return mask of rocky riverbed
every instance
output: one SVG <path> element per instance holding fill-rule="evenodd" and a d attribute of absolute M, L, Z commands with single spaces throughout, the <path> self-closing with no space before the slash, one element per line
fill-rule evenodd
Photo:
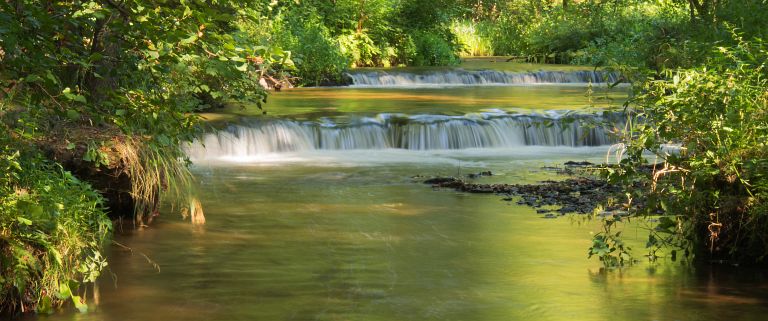
<path fill-rule="evenodd" d="M 552 218 L 569 213 L 586 214 L 594 212 L 596 208 L 601 207 L 604 212 L 621 213 L 625 206 L 621 202 L 622 191 L 620 186 L 611 184 L 604 180 L 585 176 L 580 176 L 558 181 L 552 180 L 543 181 L 539 184 L 484 184 L 465 181 L 463 178 L 451 177 L 437 177 L 424 180 L 423 183 L 428 184 L 437 189 L 444 188 L 450 188 L 458 191 L 472 193 L 492 193 L 502 196 L 502 200 L 537 208 L 537 213 L 544 214 L 544 218 Z M 467 175 L 467 178 L 474 179 L 492 175 L 491 171 Z M 558 173 L 571 175 L 575 172 L 569 169 Z M 587 166 L 592 164 L 583 164 L 579 163 L 578 166 Z"/>

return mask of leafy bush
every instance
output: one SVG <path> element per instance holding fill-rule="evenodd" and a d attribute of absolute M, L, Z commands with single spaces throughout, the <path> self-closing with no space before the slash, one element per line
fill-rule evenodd
<path fill-rule="evenodd" d="M 278 16 L 270 23 L 273 37 L 273 45 L 293 53 L 296 67 L 295 74 L 298 78 L 298 84 L 307 85 L 337 84 L 342 82 L 341 76 L 350 64 L 349 58 L 343 54 L 343 45 L 332 38 L 328 29 L 323 25 L 321 20 L 313 11 L 305 12 L 298 12 L 298 10 L 292 10 Z"/>
<path fill-rule="evenodd" d="M 458 55 L 458 45 L 447 40 L 439 35 L 432 32 L 424 31 L 418 31 L 413 33 L 413 40 L 415 47 L 415 55 L 410 58 L 413 66 L 446 66 L 455 65 L 460 62 Z"/>
<path fill-rule="evenodd" d="M 497 16 L 488 18 L 493 28 L 480 31 L 493 39 L 493 49 L 496 54 L 517 55 L 541 62 L 571 63 L 608 66 L 627 65 L 637 68 L 650 68 L 660 71 L 666 68 L 691 67 L 705 61 L 709 46 L 713 42 L 733 44 L 729 38 L 727 25 L 738 27 L 748 37 L 766 37 L 765 15 L 759 13 L 766 12 L 766 2 L 761 0 L 729 1 L 706 1 L 707 13 L 690 12 L 691 8 L 685 1 L 583 1 L 571 3 L 566 10 L 563 6 L 534 1 L 510 1 L 503 4 Z"/>
<path fill-rule="evenodd" d="M 622 10 L 620 14 L 603 24 L 605 30 L 599 32 L 597 37 L 586 41 L 586 46 L 575 52 L 573 63 L 603 66 L 610 66 L 623 65 L 660 70 L 667 68 L 690 66 L 699 58 L 691 56 L 702 49 L 690 40 L 693 32 L 687 14 L 682 8 L 675 7 L 636 6 L 630 10 Z"/>
<path fill-rule="evenodd" d="M 768 253 L 768 240 L 764 237 L 768 229 L 768 100 L 768 46 L 758 38 L 748 42 L 735 35 L 737 45 L 730 47 L 718 47 L 704 66 L 667 72 L 661 80 L 648 80 L 637 99 L 638 108 L 633 111 L 634 124 L 626 138 L 626 155 L 618 170 L 611 170 L 610 178 L 631 185 L 641 181 L 647 189 L 628 188 L 632 197 L 646 203 L 640 214 L 653 215 L 659 212 L 664 213 L 649 239 L 648 246 L 675 245 L 694 250 L 702 256 L 741 262 L 763 261 Z M 648 159 L 658 163 L 650 175 L 637 171 Z M 667 147 L 669 143 L 679 145 L 679 152 L 670 152 Z"/>
<path fill-rule="evenodd" d="M 139 213 L 135 216 L 137 225 L 144 223 L 143 209 L 154 210 L 162 193 L 183 190 L 172 183 L 188 181 L 183 145 L 201 133 L 200 119 L 193 112 L 218 104 L 234 101 L 260 103 L 267 95 L 257 82 L 265 72 L 257 57 L 265 55 L 265 50 L 237 38 L 236 21 L 245 14 L 240 1 L 219 1 L 213 6 L 204 2 L 158 3 L 151 1 L 132 1 L 118 5 L 113 2 L 77 1 L 0 1 L 0 166 L 0 285 L 0 311 L 37 308 L 43 312 L 71 297 L 77 308 L 85 308 L 77 295 L 76 283 L 92 282 L 106 263 L 99 252 L 109 230 L 102 199 L 95 190 L 62 169 L 63 165 L 44 158 L 42 149 L 64 145 L 79 159 L 73 171 L 92 172 L 112 180 L 125 173 L 132 181 L 124 192 L 134 200 Z M 115 140 L 131 141 L 134 148 L 119 148 Z M 124 151 L 117 157 L 105 151 Z M 285 65 L 288 57 L 284 55 L 278 59 Z"/>
<path fill-rule="evenodd" d="M 49 312 L 67 300 L 71 300 L 79 310 L 84 310 L 88 307 L 79 295 L 78 285 L 94 282 L 107 263 L 100 251 L 111 230 L 111 223 L 105 214 L 102 197 L 87 184 L 82 182 L 60 167 L 44 159 L 38 154 L 22 152 L 5 135 L 0 138 L 3 143 L 0 152 L 0 312 L 27 311 Z"/>
<path fill-rule="evenodd" d="M 342 35 L 338 38 L 342 53 L 351 59 L 354 63 L 354 67 L 369 67 L 382 65 L 382 52 L 368 35 L 364 33 L 354 33 L 350 34 Z"/>

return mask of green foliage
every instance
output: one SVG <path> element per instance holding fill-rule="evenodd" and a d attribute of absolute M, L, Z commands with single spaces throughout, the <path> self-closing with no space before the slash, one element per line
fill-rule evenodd
<path fill-rule="evenodd" d="M 452 1 L 438 0 L 342 0 L 334 2 L 318 1 L 307 1 L 296 4 L 285 4 L 267 13 L 273 21 L 270 35 L 264 35 L 263 38 L 270 38 L 283 47 L 296 53 L 298 72 L 301 83 L 311 85 L 340 82 L 344 69 L 351 67 L 385 67 L 403 65 L 420 65 L 453 64 L 458 60 L 449 58 L 456 55 L 461 48 L 449 28 L 450 22 L 456 13 Z"/>
<path fill-rule="evenodd" d="M 631 265 L 634 261 L 630 253 L 632 248 L 627 246 L 621 238 L 621 231 L 614 232 L 613 229 L 623 222 L 622 216 L 613 214 L 603 217 L 603 230 L 593 236 L 593 242 L 588 251 L 588 257 L 597 256 L 605 268 L 617 268 Z"/>
<path fill-rule="evenodd" d="M 573 62 L 579 64 L 601 65 L 606 66 L 624 65 L 661 70 L 671 67 L 690 66 L 701 58 L 701 46 L 692 39 L 699 28 L 691 25 L 684 8 L 673 6 L 646 5 L 635 5 L 631 9 L 621 10 L 619 14 L 599 25 L 602 30 L 594 30 L 595 37 L 582 42 L 587 45 L 574 49 Z"/>
<path fill-rule="evenodd" d="M 6 133 L 0 137 L 2 144 L 0 156 L 0 246 L 0 312 L 10 312 L 16 310 L 27 311 L 35 309 L 39 312 L 51 312 L 52 308 L 70 300 L 82 311 L 87 311 L 87 306 L 79 294 L 76 285 L 94 282 L 107 263 L 100 251 L 111 230 L 111 223 L 105 214 L 102 197 L 89 186 L 34 152 L 25 150 L 20 151 Z"/>
<path fill-rule="evenodd" d="M 449 41 L 444 38 L 429 32 L 416 32 L 412 34 L 415 47 L 415 55 L 411 57 L 412 65 L 419 66 L 446 66 L 455 65 L 460 62 L 459 58 L 457 54 L 458 50 L 458 46 L 455 42 Z"/>
<path fill-rule="evenodd" d="M 294 60 L 296 64 L 296 74 L 299 78 L 299 84 L 310 85 L 337 84 L 342 82 L 341 76 L 350 64 L 349 56 L 343 53 L 344 46 L 332 38 L 329 31 L 320 21 L 320 17 L 312 12 L 304 12 L 299 15 L 291 13 L 278 17 L 271 23 L 276 45 L 296 53 Z"/>
<path fill-rule="evenodd" d="M 736 26 L 749 37 L 764 37 L 766 31 L 763 12 L 768 12 L 768 3 L 762 0 L 728 1 L 695 0 L 704 4 L 704 12 L 689 5 L 690 1 L 675 1 L 669 0 L 655 1 L 639 0 L 591 1 L 571 2 L 567 8 L 556 2 L 546 1 L 508 1 L 498 4 L 497 11 L 482 9 L 483 14 L 472 15 L 490 23 L 493 28 L 479 30 L 487 37 L 491 37 L 494 54 L 523 56 L 532 61 L 583 64 L 603 66 L 629 65 L 635 67 L 659 70 L 678 67 L 692 67 L 704 61 L 710 42 L 723 41 L 730 44 L 726 24 Z"/>
<path fill-rule="evenodd" d="M 137 0 L 127 1 L 45 1 L 19 0 L 0 2 L 0 166 L 2 170 L 0 185 L 0 285 L 0 310 L 25 310 L 37 307 L 38 311 L 48 311 L 65 300 L 72 300 L 78 309 L 85 309 L 75 284 L 93 282 L 106 263 L 99 252 L 109 230 L 102 199 L 97 192 L 55 163 L 44 158 L 43 153 L 65 146 L 95 172 L 129 174 L 133 185 L 132 195 L 139 209 L 151 209 L 162 193 L 183 190 L 189 179 L 182 145 L 193 140 L 202 130 L 196 111 L 235 101 L 261 104 L 267 96 L 259 84 L 260 78 L 292 68 L 291 53 L 278 48 L 260 46 L 246 39 L 237 24 L 251 13 L 243 8 L 247 1 L 189 1 L 161 2 Z"/>
<path fill-rule="evenodd" d="M 474 23 L 470 21 L 454 21 L 451 25 L 451 31 L 457 37 L 457 41 L 462 47 L 460 54 L 464 56 L 493 56 L 494 52 L 493 49 L 492 38 L 487 36 L 488 32 L 483 30 L 489 30 L 493 27 L 487 22 Z"/>
<path fill-rule="evenodd" d="M 632 110 L 633 124 L 625 139 L 626 157 L 621 161 L 620 168 L 609 175 L 610 179 L 625 183 L 642 182 L 647 188 L 634 190 L 634 198 L 646 200 L 641 214 L 652 215 L 658 212 L 664 213 L 655 231 L 662 232 L 650 245 L 671 245 L 687 248 L 691 246 L 699 253 L 722 259 L 745 262 L 761 261 L 768 253 L 768 243 L 763 236 L 768 228 L 768 220 L 765 215 L 768 179 L 765 174 L 768 167 L 768 97 L 765 90 L 768 86 L 768 47 L 760 38 L 746 41 L 736 34 L 734 47 L 717 47 L 705 65 L 700 67 L 667 71 L 662 79 L 649 79 L 644 85 L 636 101 L 638 107 Z M 651 175 L 644 174 L 637 169 L 648 160 L 658 163 Z M 669 151 L 668 144 L 680 147 L 676 150 Z"/>

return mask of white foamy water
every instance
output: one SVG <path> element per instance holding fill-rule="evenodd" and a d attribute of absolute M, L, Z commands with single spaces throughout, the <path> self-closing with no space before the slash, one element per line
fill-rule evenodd
<path fill-rule="evenodd" d="M 596 84 L 617 82 L 619 75 L 615 73 L 599 71 L 547 71 L 525 72 L 511 72 L 492 70 L 483 70 L 471 71 L 458 69 L 456 70 L 428 72 L 421 73 L 398 71 L 356 71 L 347 75 L 352 79 L 352 87 L 412 87 L 435 86 L 471 86 L 545 84 L 584 84 L 589 83 Z"/>
<path fill-rule="evenodd" d="M 616 141 L 609 133 L 612 129 L 602 126 L 602 122 L 607 121 L 621 124 L 615 114 L 566 116 L 557 112 L 527 115 L 492 112 L 459 116 L 383 114 L 369 118 L 361 118 L 345 123 L 335 123 L 327 118 L 317 121 L 299 121 L 280 119 L 260 120 L 247 124 L 232 126 L 226 130 L 205 135 L 202 139 L 187 148 L 188 154 L 194 161 L 213 160 L 244 162 L 268 162 L 272 160 L 284 161 L 290 157 L 301 158 L 310 155 L 316 160 L 331 152 L 350 151 L 363 151 L 368 154 L 379 155 L 384 151 L 442 151 L 471 150 L 474 155 L 481 154 L 487 149 L 493 153 L 502 150 L 514 150 L 516 154 L 528 147 L 574 147 L 607 146 Z M 413 153 L 398 153 L 397 159 L 408 159 Z"/>

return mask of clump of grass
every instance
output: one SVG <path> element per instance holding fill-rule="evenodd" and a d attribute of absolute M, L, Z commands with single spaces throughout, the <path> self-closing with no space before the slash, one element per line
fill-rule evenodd
<path fill-rule="evenodd" d="M 158 213 L 162 199 L 169 200 L 183 205 L 188 204 L 189 207 L 182 206 L 182 214 L 187 213 L 191 216 L 193 224 L 204 224 L 205 220 L 202 214 L 202 207 L 199 201 L 192 197 L 193 193 L 193 177 L 182 157 L 165 149 L 130 138 L 124 138 L 115 142 L 113 147 L 120 159 L 122 173 L 128 176 L 131 182 L 131 196 L 134 201 L 134 223 L 140 227 L 150 222 Z"/>

